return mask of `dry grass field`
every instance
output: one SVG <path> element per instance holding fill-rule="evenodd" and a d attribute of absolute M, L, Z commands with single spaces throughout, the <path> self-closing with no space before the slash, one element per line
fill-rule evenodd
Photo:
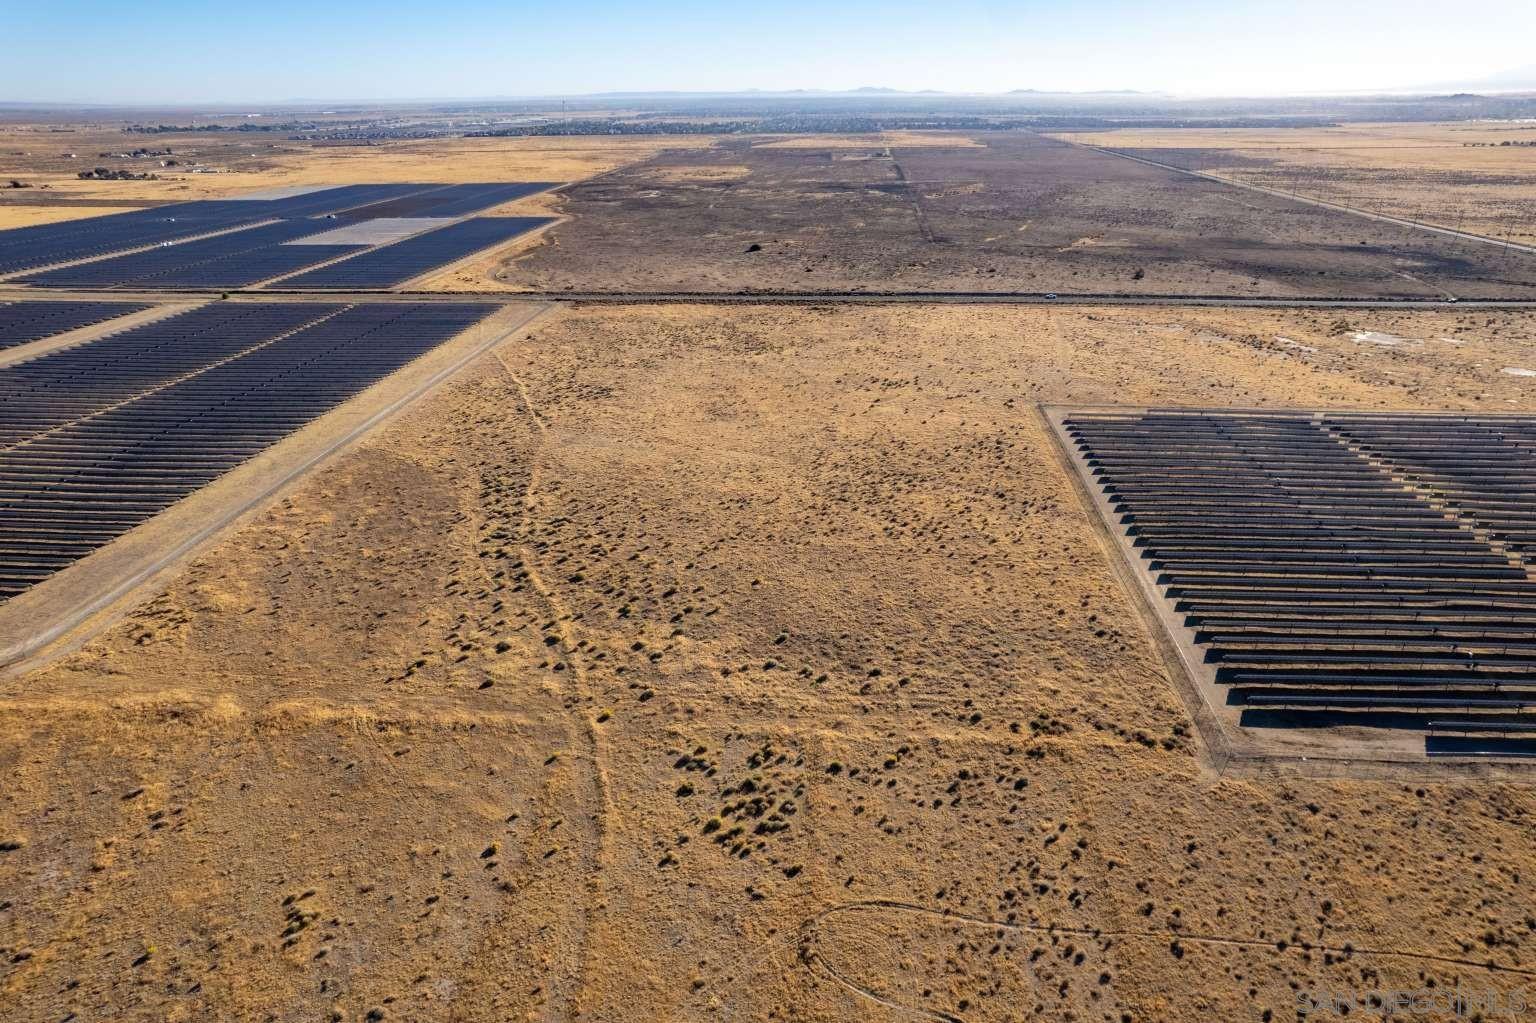
<path fill-rule="evenodd" d="M 1460 122 L 1443 124 L 1351 124 L 1325 129 L 1124 130 L 1060 135 L 1073 141 L 1117 149 L 1236 180 L 1290 191 L 1385 214 L 1526 243 L 1536 242 L 1536 144 L 1536 123 Z"/>
<path fill-rule="evenodd" d="M 1036 402 L 1536 409 L 1531 381 L 1502 371 L 1531 364 L 1536 321 L 1530 314 L 1365 313 L 1007 307 L 703 307 L 570 308 L 515 338 L 186 565 L 158 597 L 53 666 L 0 682 L 0 1017 L 8 1020 L 939 1020 L 1292 1021 L 1298 993 L 1414 990 L 1528 992 L 1536 982 L 1531 787 L 1430 770 L 1385 780 L 1217 775 L 1046 431 Z M 1396 336 L 1397 346 L 1357 341 L 1355 330 Z"/>
<path fill-rule="evenodd" d="M 114 212 L 133 204 L 230 197 L 261 190 L 291 186 L 405 182 L 578 181 L 670 149 L 709 145 L 707 137 L 460 138 L 425 141 L 382 142 L 372 145 L 324 145 L 261 135 L 232 138 L 224 134 L 128 134 L 114 126 L 82 126 L 55 132 L 36 126 L 0 126 L 0 186 L 14 178 L 33 186 L 25 189 L 0 189 L 0 229 Z M 139 149 L 172 149 L 174 159 L 195 161 L 220 172 L 190 173 L 181 168 L 160 168 L 157 159 L 122 160 L 98 157 L 99 153 Z M 158 174 L 162 180 L 81 180 L 77 173 L 98 166 Z M 537 198 L 514 206 L 518 214 L 544 212 Z"/>

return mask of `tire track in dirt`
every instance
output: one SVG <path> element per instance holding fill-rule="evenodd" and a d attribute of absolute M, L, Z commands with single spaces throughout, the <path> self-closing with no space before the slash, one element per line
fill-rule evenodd
<path fill-rule="evenodd" d="M 568 816 L 581 832 L 581 858 L 586 876 L 584 908 L 577 919 L 579 948 L 576 965 L 563 984 L 549 983 L 552 995 L 564 986 L 562 996 L 545 1002 L 544 1019 L 561 1022 L 582 1016 L 582 998 L 588 987 L 591 962 L 591 927 L 603 904 L 600 874 L 603 866 L 612 807 L 611 791 L 601 739 L 590 711 L 596 699 L 586 670 L 575 657 L 567 657 L 565 674 L 571 680 L 567 702 L 577 722 L 581 748 L 573 758 L 591 765 L 584 776 L 585 791 L 578 794 L 582 805 L 569 808 Z M 535 403 L 526 383 L 498 350 L 497 359 L 512 382 L 539 440 L 530 456 L 529 479 L 522 493 L 517 547 L 527 582 L 547 609 L 560 652 L 567 653 L 576 649 L 572 613 L 536 567 L 534 548 L 527 542 L 540 505 L 540 488 L 543 477 L 543 455 L 549 440 L 549 423 Z"/>
<path fill-rule="evenodd" d="M 580 973 L 563 965 L 582 944 L 578 929 L 589 909 L 564 896 L 576 887 L 571 876 L 582 869 L 586 844 L 570 814 L 584 803 L 574 774 L 566 766 L 581 756 L 571 725 L 561 714 L 542 719 L 521 705 L 509 714 L 501 743 L 526 755 L 532 744 L 554 752 L 541 771 L 525 775 L 534 785 L 507 821 L 507 832 L 522 832 L 506 846 L 493 840 L 481 860 L 498 869 L 489 912 L 478 923 L 477 937 L 443 959 L 444 975 L 457 978 L 445 1019 L 566 1019 L 572 1010 L 569 985 Z M 507 635 L 509 604 L 521 615 L 548 615 L 549 609 L 522 571 L 516 581 L 495 566 L 510 555 L 501 541 L 520 513 L 528 481 L 510 472 L 505 448 L 486 446 L 471 411 L 462 404 L 444 413 L 459 424 L 441 443 L 475 454 L 471 474 L 480 477 L 480 490 L 463 493 L 456 504 L 462 520 L 472 523 L 465 558 L 448 585 L 466 599 L 444 644 L 464 654 L 452 662 L 481 677 L 483 690 L 500 681 L 497 663 L 514 645 L 494 640 Z M 493 390 L 499 407 L 520 402 L 512 382 L 487 365 L 482 382 Z M 556 685 L 565 675 L 536 673 L 537 698 L 555 698 L 569 708 L 571 697 Z M 532 468 L 537 430 L 531 426 L 517 440 L 518 468 Z M 454 729 L 433 727 L 450 745 L 461 745 Z M 523 416 L 514 408 L 507 422 L 518 423 Z M 542 906 L 558 907 L 552 915 L 539 912 Z M 476 728 L 488 721 L 481 711 Z M 525 330 L 533 319 L 514 325 Z"/>
<path fill-rule="evenodd" d="M 912 203 L 918 228 L 925 242 L 932 244 L 938 240 L 932 229 L 922 204 L 922 196 L 917 186 L 911 182 L 892 151 L 887 149 L 897 178 L 905 187 L 906 192 Z"/>

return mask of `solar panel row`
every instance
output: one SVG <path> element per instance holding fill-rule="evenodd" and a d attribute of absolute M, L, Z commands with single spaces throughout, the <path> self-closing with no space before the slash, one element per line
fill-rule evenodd
<path fill-rule="evenodd" d="M 439 201 L 427 215 L 436 217 L 467 216 L 541 192 L 555 185 L 551 182 L 525 182 L 521 183 L 488 183 L 452 186 L 446 196 L 439 197 Z"/>
<path fill-rule="evenodd" d="M 485 183 L 439 186 L 410 196 L 359 208 L 346 213 L 344 218 L 373 219 L 408 217 L 438 218 L 466 216 L 552 188 L 554 183 L 533 182 L 529 183 Z"/>
<path fill-rule="evenodd" d="M 122 287 L 153 288 L 226 288 L 243 287 L 358 251 L 364 246 L 284 245 L 289 241 L 335 228 L 333 222 L 322 219 L 286 220 L 211 237 L 176 243 L 96 261 L 58 268 L 21 278 L 23 282 L 55 287 L 105 288 Z"/>
<path fill-rule="evenodd" d="M 402 184 L 394 183 L 339 186 L 273 200 L 235 200 L 246 203 L 259 202 L 266 204 L 269 216 L 288 218 L 340 215 L 360 206 L 413 194 L 433 186 L 418 184 Z"/>
<path fill-rule="evenodd" d="M 0 350 L 12 348 L 146 309 L 146 305 L 106 302 L 83 302 L 27 301 L 0 304 Z"/>
<path fill-rule="evenodd" d="M 256 203 L 198 202 L 17 229 L 0 233 L 0 275 L 21 271 L 224 230 L 270 218 Z"/>
<path fill-rule="evenodd" d="M 527 217 L 493 217 L 469 219 L 394 243 L 281 281 L 281 287 L 297 289 L 370 289 L 396 286 L 437 268 L 467 257 L 482 249 L 497 245 L 553 222 L 553 218 Z"/>
<path fill-rule="evenodd" d="M 1368 414 L 1132 412 L 1070 414 L 1063 425 L 1144 564 L 1235 701 L 1246 707 L 1307 711 L 1427 714 L 1451 710 L 1498 715 L 1536 709 L 1536 583 L 1531 574 L 1536 538 L 1536 418 Z"/>
<path fill-rule="evenodd" d="M 358 392 L 479 321 L 497 307 L 463 304 L 349 306 L 270 344 L 258 347 L 159 389 L 0 449 L 0 600 L 22 592 L 142 522 Z M 83 399 L 86 405 L 100 397 L 91 390 Z"/>
<path fill-rule="evenodd" d="M 333 304 L 279 303 L 217 303 L 104 337 L 88 344 L 59 351 L 0 370 L 0 450 L 126 400 L 339 312 L 344 306 Z"/>
<path fill-rule="evenodd" d="M 410 194 L 429 186 L 384 184 L 343 186 L 276 200 L 212 200 L 188 202 L 112 215 L 19 228 L 0 232 L 0 276 L 236 228 L 269 220 L 337 214 L 357 206 Z"/>

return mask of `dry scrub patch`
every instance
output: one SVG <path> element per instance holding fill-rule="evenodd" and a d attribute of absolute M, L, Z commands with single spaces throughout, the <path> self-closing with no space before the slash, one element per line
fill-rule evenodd
<path fill-rule="evenodd" d="M 0 1016 L 8 1019 L 311 1017 L 406 1019 L 966 1019 L 1291 1019 L 1296 989 L 1529 988 L 1536 910 L 1529 895 L 1532 789 L 1503 782 L 1237 779 L 1212 776 L 1147 628 L 1118 582 L 1035 409 L 1036 401 L 1531 409 L 1531 382 L 1490 369 L 1532 344 L 1533 318 L 1375 312 L 1343 325 L 1332 312 L 909 307 L 571 309 L 499 349 L 201 557 L 121 626 L 48 669 L 0 682 L 0 900 Z M 1363 329 L 1424 341 L 1390 349 L 1353 339 Z"/>
<path fill-rule="evenodd" d="M 979 134 L 977 146 L 776 147 L 728 137 L 707 148 L 674 151 L 564 190 L 562 210 L 570 219 L 552 231 L 552 242 L 499 274 L 509 285 L 535 291 L 916 291 L 1360 298 L 1405 297 L 1515 298 L 1536 294 L 1536 257 L 1445 235 L 1188 175 L 1025 132 Z"/>
<path fill-rule="evenodd" d="M 1447 124 L 1355 124 L 1326 129 L 1204 129 L 1132 130 L 1060 135 L 1063 139 L 1117 149 L 1242 182 L 1281 189 L 1389 215 L 1529 244 L 1536 240 L 1536 150 L 1536 126 L 1521 123 L 1463 122 Z"/>
<path fill-rule="evenodd" d="M 930 146 L 939 147 L 979 148 L 985 144 L 969 136 L 946 132 L 902 131 L 889 131 L 865 134 L 809 135 L 755 142 L 756 148 L 848 149 L 900 147 L 909 148 Z"/>
<path fill-rule="evenodd" d="M 674 184 L 681 184 L 697 182 L 732 182 L 744 180 L 751 174 L 750 168 L 739 165 L 717 167 L 662 167 L 655 170 L 654 177 L 658 180 Z"/>

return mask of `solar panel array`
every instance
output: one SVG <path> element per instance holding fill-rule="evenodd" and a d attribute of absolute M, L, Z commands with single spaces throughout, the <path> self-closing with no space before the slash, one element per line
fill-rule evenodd
<path fill-rule="evenodd" d="M 439 186 L 408 196 L 355 209 L 344 215 L 346 219 L 374 219 L 408 217 L 437 218 L 467 216 L 549 189 L 554 183 L 486 183 Z"/>
<path fill-rule="evenodd" d="M 1148 571 L 1248 724 L 1361 723 L 1428 728 L 1435 733 L 1426 741 L 1429 754 L 1536 756 L 1536 739 L 1521 736 L 1516 717 L 1536 704 L 1536 417 L 1144 411 L 1070 413 L 1062 427 Z"/>
<path fill-rule="evenodd" d="M 551 183 L 519 183 L 351 185 L 272 199 L 199 201 L 0 232 L 0 277 L 38 271 L 20 280 L 43 287 L 171 289 L 229 289 L 249 287 L 364 251 L 369 245 L 289 245 L 284 243 L 336 227 L 335 221 L 422 218 L 424 230 L 435 226 L 425 221 L 460 218 L 548 189 Z M 374 257 L 344 275 L 373 287 L 399 283 L 550 222 L 547 218 L 491 218 L 465 221 L 429 232 L 432 237 L 386 244 L 390 254 L 368 253 Z"/>
<path fill-rule="evenodd" d="M 288 218 L 340 215 L 357 207 L 416 193 L 431 186 L 420 184 L 389 183 L 337 186 L 271 200 L 234 200 L 247 203 L 260 202 L 267 206 L 269 216 Z"/>
<path fill-rule="evenodd" d="M 467 257 L 482 249 L 497 245 L 552 222 L 552 218 L 526 217 L 490 217 L 465 220 L 330 264 L 285 280 L 280 285 L 286 289 L 372 289 L 396 286 L 437 268 Z"/>
<path fill-rule="evenodd" d="M 150 246 L 277 219 L 309 217 L 337 214 L 360 205 L 387 200 L 425 189 L 425 185 L 380 184 L 342 186 L 275 200 L 210 200 L 173 204 L 149 209 L 0 231 L 0 276 Z"/>
<path fill-rule="evenodd" d="M 217 303 L 124 331 L 0 370 L 0 450 L 37 436 L 227 359 L 339 311 L 343 306 L 335 304 L 268 303 L 252 304 Z"/>
<path fill-rule="evenodd" d="M 362 245 L 285 245 L 289 241 L 335 228 L 332 220 L 296 218 L 177 244 L 171 244 L 110 258 L 55 269 L 21 278 L 23 282 L 48 286 L 101 289 L 121 287 L 142 288 L 239 288 L 362 250 Z"/>
<path fill-rule="evenodd" d="M 146 305 L 109 302 L 83 302 L 27 301 L 0 304 L 0 350 L 12 348 L 146 309 Z"/>
<path fill-rule="evenodd" d="M 63 222 L 12 229 L 0 233 L 0 274 L 7 274 L 203 234 L 268 219 L 257 203 L 197 202 Z"/>
<path fill-rule="evenodd" d="M 194 311 L 145 328 L 0 371 L 0 585 L 0 600 L 20 593 L 105 544 L 488 315 L 496 306 L 459 303 L 340 305 L 262 303 Z M 174 321 L 183 332 L 177 337 L 162 328 Z"/>

